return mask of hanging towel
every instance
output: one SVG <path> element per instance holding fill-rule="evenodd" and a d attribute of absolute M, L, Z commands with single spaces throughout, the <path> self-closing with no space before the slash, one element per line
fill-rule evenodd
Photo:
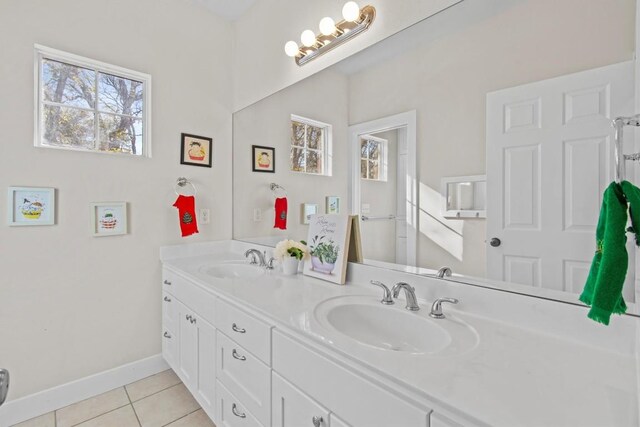
<path fill-rule="evenodd" d="M 276 198 L 275 203 L 275 220 L 274 227 L 282 230 L 286 230 L 288 205 L 287 198 L 285 197 L 283 198 Z"/>
<path fill-rule="evenodd" d="M 179 195 L 173 206 L 178 209 L 180 226 L 182 235 L 182 237 L 186 237 L 198 233 L 198 231 L 195 209 L 195 196 L 189 196 Z"/>
<path fill-rule="evenodd" d="M 580 296 L 580 300 L 591 307 L 587 317 L 608 326 L 611 314 L 621 314 L 626 312 L 626 304 L 622 296 L 622 291 L 628 266 L 628 255 L 626 249 L 627 201 L 629 205 L 629 213 L 631 217 L 632 225 L 629 231 L 636 233 L 636 245 L 640 242 L 638 235 L 640 231 L 640 190 L 627 181 L 620 183 L 611 183 L 604 193 L 602 206 L 596 231 L 596 239 L 597 247 L 583 292 Z"/>

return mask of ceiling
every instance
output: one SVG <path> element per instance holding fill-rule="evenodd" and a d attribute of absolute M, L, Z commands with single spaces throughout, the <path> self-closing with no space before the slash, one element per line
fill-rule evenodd
<path fill-rule="evenodd" d="M 194 0 L 203 5 L 213 12 L 226 20 L 233 21 L 242 16 L 257 0 Z"/>

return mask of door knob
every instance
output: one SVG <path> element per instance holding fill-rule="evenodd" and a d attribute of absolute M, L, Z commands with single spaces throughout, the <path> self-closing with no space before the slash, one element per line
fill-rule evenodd
<path fill-rule="evenodd" d="M 324 421 L 322 416 L 313 416 L 312 418 L 312 422 L 314 427 L 320 427 L 323 423 Z"/>
<path fill-rule="evenodd" d="M 0 369 L 0 406 L 3 406 L 2 405 L 6 399 L 8 393 L 9 385 L 10 378 L 8 370 L 4 369 Z"/>
<path fill-rule="evenodd" d="M 492 247 L 499 247 L 501 244 L 501 240 L 499 238 L 493 237 L 495 238 L 491 238 L 490 242 L 489 242 Z"/>

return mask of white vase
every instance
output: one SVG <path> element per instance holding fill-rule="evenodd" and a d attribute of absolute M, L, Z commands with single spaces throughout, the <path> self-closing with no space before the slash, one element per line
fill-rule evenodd
<path fill-rule="evenodd" d="M 294 257 L 285 257 L 282 262 L 282 270 L 284 275 L 294 275 L 298 273 L 299 260 Z"/>

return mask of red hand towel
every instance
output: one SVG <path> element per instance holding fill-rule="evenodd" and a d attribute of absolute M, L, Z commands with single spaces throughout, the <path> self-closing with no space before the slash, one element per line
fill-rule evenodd
<path fill-rule="evenodd" d="M 198 233 L 197 223 L 195 209 L 195 200 L 194 196 L 187 196 L 179 195 L 173 206 L 178 209 L 180 225 L 182 234 L 182 238 Z"/>
<path fill-rule="evenodd" d="M 278 228 L 282 230 L 286 230 L 288 204 L 287 203 L 287 197 L 283 198 L 276 198 L 275 203 L 275 221 L 274 228 Z"/>

